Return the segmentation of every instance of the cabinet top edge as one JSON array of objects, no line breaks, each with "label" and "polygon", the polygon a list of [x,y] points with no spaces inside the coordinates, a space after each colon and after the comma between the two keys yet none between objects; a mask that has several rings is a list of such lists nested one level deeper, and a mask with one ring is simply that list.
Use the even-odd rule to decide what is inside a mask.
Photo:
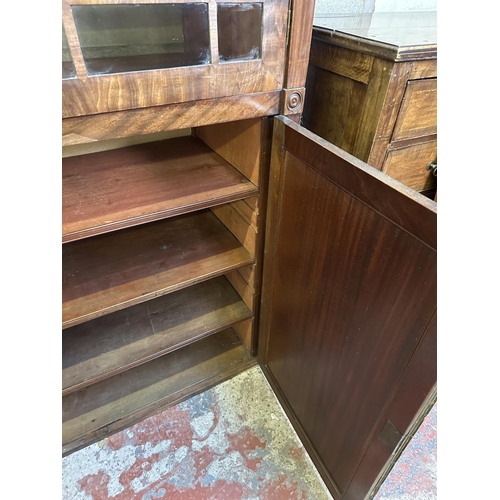
[{"label": "cabinet top edge", "polygon": [[316,14],[313,23],[313,37],[332,44],[362,52],[394,61],[418,59],[429,59],[437,57],[437,39],[436,12],[407,12],[335,15],[329,14]]},{"label": "cabinet top edge", "polygon": [[333,153],[346,162],[354,166],[365,175],[376,179],[382,184],[389,186],[396,191],[411,199],[413,203],[420,205],[429,212],[437,216],[437,203],[395,179],[359,159],[317,135],[285,116],[281,115],[277,115],[273,119],[283,122],[284,125],[297,132],[323,148]]}]

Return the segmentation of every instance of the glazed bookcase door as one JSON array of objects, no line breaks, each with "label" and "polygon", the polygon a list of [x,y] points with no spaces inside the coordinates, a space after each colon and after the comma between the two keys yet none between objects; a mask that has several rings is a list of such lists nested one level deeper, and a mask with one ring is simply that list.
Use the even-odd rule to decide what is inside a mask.
[{"label": "glazed bookcase door", "polygon": [[63,41],[62,45],[63,77],[63,118],[168,104],[279,90],[283,87],[288,7],[288,0],[234,0],[227,2],[216,0],[194,1],[174,0],[63,0]]}]

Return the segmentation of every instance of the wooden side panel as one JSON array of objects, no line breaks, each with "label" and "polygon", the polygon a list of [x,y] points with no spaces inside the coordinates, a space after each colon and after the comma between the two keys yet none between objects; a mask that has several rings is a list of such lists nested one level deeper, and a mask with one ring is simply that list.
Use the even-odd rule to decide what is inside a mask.
[{"label": "wooden side panel", "polygon": [[313,38],[311,48],[310,64],[353,80],[367,84],[369,81],[374,58],[371,56],[352,50],[342,48]]},{"label": "wooden side panel", "polygon": [[[402,379],[396,393],[387,410],[387,415],[400,431],[403,435],[407,433],[414,417],[420,407],[419,402],[424,400],[436,384],[437,376],[437,312],[429,324],[428,329],[425,336]],[[417,399],[413,395],[418,395]]]},{"label": "wooden side panel", "polygon": [[88,387],[65,396],[62,403],[62,411],[63,423],[62,428],[63,456],[96,442],[137,422],[157,412],[162,408],[178,403],[223,381],[247,369],[255,364],[254,359],[250,358],[232,329],[227,329],[169,354]]},{"label": "wooden side panel", "polygon": [[241,275],[236,269],[226,274],[226,277],[231,284],[238,293],[245,303],[248,308],[253,312],[255,310],[256,302],[256,296],[255,291],[249,286]]},{"label": "wooden side panel", "polygon": [[[264,275],[261,324],[263,332],[259,355],[278,385],[287,402],[327,471],[335,494],[340,498],[348,494],[351,482],[379,425],[405,371],[427,328],[436,308],[436,260],[435,239],[429,233],[436,231],[435,203],[409,191],[402,199],[403,187],[388,177],[330,146],[284,118],[277,119],[278,135],[284,135],[284,149],[273,151],[273,160],[281,159],[281,165],[272,164],[269,207],[271,224],[268,229],[266,243],[266,271]],[[371,202],[367,194],[377,192],[386,199],[384,203]],[[411,231],[415,228],[414,213],[424,210],[417,223],[425,226],[419,231]],[[401,208],[399,216],[391,208],[395,203]]]},{"label": "wooden side panel", "polygon": [[232,206],[231,204],[227,204],[211,208],[211,210],[216,217],[228,228],[248,252],[254,257],[256,253],[256,232]]},{"label": "wooden side panel", "polygon": [[367,161],[374,139],[378,125],[380,122],[380,117],[385,101],[385,97],[387,93],[392,73],[392,63],[382,59],[375,59],[373,64],[362,115],[362,118],[359,123],[354,125],[358,130],[354,149],[350,152],[355,156],[363,161]]},{"label": "wooden side panel", "polygon": [[253,119],[251,120],[243,120],[235,122],[213,125],[196,129],[196,135],[202,139],[206,144],[236,168],[255,185],[259,187],[259,166],[261,151],[261,119]]},{"label": "wooden side panel", "polygon": [[256,264],[253,265],[241,267],[238,271],[246,282],[251,288],[255,290],[255,289],[259,288],[261,280],[256,268]]},{"label": "wooden side panel", "polygon": [[260,186],[259,195],[236,202],[216,207],[212,211],[236,237],[255,259],[255,264],[229,274],[228,278],[243,299],[255,314],[255,319],[234,328],[247,349],[252,353],[256,353],[259,318],[260,285],[261,281],[267,196],[267,191],[272,131],[272,122],[270,118],[251,120],[244,120],[227,124],[217,124],[196,129],[197,136],[256,185]]},{"label": "wooden side panel", "polygon": [[367,91],[367,85],[341,75],[313,66],[309,75],[308,85],[310,85],[306,97],[307,106],[304,112],[303,121],[305,127],[334,144],[347,151],[354,150],[358,130],[357,126],[362,117],[363,106]]},{"label": "wooden side panel", "polygon": [[[300,127],[287,120],[287,133],[285,139],[285,148],[300,158],[309,165],[313,165],[316,170],[347,191],[355,194],[357,199],[415,236],[431,247],[436,248],[437,235],[435,229],[435,222],[437,209],[435,204],[406,186],[382,173],[351,155],[316,136],[307,130]],[[344,165],[350,165],[354,168],[335,168],[332,158]]]},{"label": "wooden side panel", "polygon": [[252,350],[253,340],[255,328],[255,321],[252,319],[248,319],[233,325],[233,329],[242,343],[245,347],[247,351],[251,354]]},{"label": "wooden side panel", "polygon": [[306,98],[303,123],[310,130],[332,143],[364,161],[368,160],[380,123],[380,118],[391,79],[393,62],[320,41],[314,40],[311,49],[311,65],[308,77]]}]

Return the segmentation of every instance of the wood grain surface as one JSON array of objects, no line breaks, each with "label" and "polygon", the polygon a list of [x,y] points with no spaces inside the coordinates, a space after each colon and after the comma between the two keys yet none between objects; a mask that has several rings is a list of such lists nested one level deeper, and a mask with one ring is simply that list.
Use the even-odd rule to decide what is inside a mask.
[{"label": "wood grain surface", "polygon": [[406,88],[398,118],[395,125],[392,140],[394,141],[437,134],[437,78],[414,81],[409,81]]},{"label": "wood grain surface", "polygon": [[134,136],[192,127],[204,126],[209,124],[230,122],[236,118],[241,119],[275,115],[279,110],[280,91],[273,91],[246,95],[244,94],[222,98],[208,99],[200,101],[114,112],[62,119],[62,146],[67,146],[89,142]]},{"label": "wood grain surface", "polygon": [[435,58],[433,59],[424,60],[418,61],[412,61],[411,65],[411,69],[409,79],[412,80],[427,78],[437,77],[437,59]]},{"label": "wood grain surface", "polygon": [[[264,275],[261,324],[263,329],[259,356],[267,366],[340,494],[347,494],[352,479],[413,355],[425,332],[436,308],[436,204],[338,149],[327,144],[284,118],[275,119],[275,130],[284,135],[284,150],[272,152],[282,164],[272,166],[270,192],[274,194],[270,204],[272,226],[268,227],[266,242],[266,269]],[[394,213],[390,207],[399,206]]]},{"label": "wood grain surface", "polygon": [[359,51],[334,45],[325,41],[314,38],[311,48],[311,60],[307,83],[308,87],[304,112],[304,124],[313,132],[364,161],[368,161],[374,140],[378,137],[382,118],[385,111],[384,104],[387,91],[392,82],[393,62],[377,58]]},{"label": "wood grain surface", "polygon": [[229,328],[150,362],[63,397],[62,406],[62,450],[65,455],[96,442],[113,433],[126,428],[167,406],[177,403],[222,381],[246,369],[255,364],[255,360],[250,358],[235,333]]},{"label": "wood grain surface", "polygon": [[212,213],[225,225],[251,255],[255,258],[256,254],[257,232],[230,204],[226,204],[211,208]]},{"label": "wood grain surface", "polygon": [[143,144],[120,149],[63,159],[63,209],[63,243],[185,213],[258,194],[257,188],[228,163],[199,140],[193,137],[182,137],[156,143]]},{"label": "wood grain surface", "polygon": [[435,314],[429,323],[426,331],[403,376],[400,380],[397,389],[378,426],[351,482],[348,492],[343,500],[357,500],[364,495],[374,484],[378,477],[380,482],[381,471],[386,474],[390,471],[385,470],[396,457],[384,446],[379,438],[379,429],[387,416],[404,436],[404,440],[408,440],[412,425],[422,417],[421,412],[435,392],[437,383],[437,323]]},{"label": "wood grain surface", "polygon": [[313,37],[311,45],[311,51],[309,65],[313,65],[333,73],[343,76],[352,80],[367,84],[370,79],[370,74],[373,64],[374,57],[357,51],[343,48],[317,39]]},{"label": "wood grain surface", "polygon": [[360,122],[362,118],[363,108],[367,92],[367,85],[341,75],[331,72],[319,67],[311,66],[308,78],[308,92],[306,98],[306,107],[303,117],[304,126],[316,134],[343,149],[349,152],[354,150]]},{"label": "wood grain surface", "polygon": [[63,246],[63,307],[63,328],[76,325],[98,317],[157,297],[222,274],[238,267],[252,263],[253,259],[237,240],[209,210],[205,210],[78,241]]},{"label": "wood grain surface", "polygon": [[314,13],[314,3],[307,0],[294,0],[291,4],[291,12],[288,55],[284,88],[292,88],[305,87],[310,51]]},{"label": "wood grain surface", "polygon": [[[259,195],[225,205],[212,208],[212,212],[226,225],[256,260],[255,265],[242,268],[231,274],[233,285],[238,285],[238,290],[248,303],[253,304],[252,311],[257,312],[260,297],[259,293],[262,268],[264,239],[266,218],[267,192],[272,132],[272,120],[268,117],[254,120],[239,120],[235,122],[218,124],[196,129],[195,133],[213,149],[259,187]],[[234,327],[249,352],[256,353],[259,332],[258,325],[259,319],[257,315],[251,323],[249,328]],[[244,287],[242,280],[249,286]],[[236,274],[241,275],[241,281]]]},{"label": "wood grain surface", "polygon": [[398,63],[393,66],[389,85],[385,93],[385,97],[378,121],[367,163],[380,170],[382,168],[388,146],[390,142],[395,123],[398,117],[401,105],[412,64],[413,63]]},{"label": "wood grain surface", "polygon": [[[62,82],[63,93],[62,108],[62,116],[65,118],[156,106],[270,91],[282,89],[284,80],[287,18],[288,0],[265,0],[262,19],[262,58],[257,60],[237,60],[230,63],[219,63],[218,53],[212,58],[211,64],[119,73],[89,77],[81,73],[78,78],[67,79]],[[209,27],[212,50],[216,49],[217,25],[212,14]],[[78,36],[73,36],[70,28],[68,40],[72,54],[78,52]],[[66,15],[64,20],[65,26],[71,27],[71,22]]]},{"label": "wood grain surface", "polygon": [[200,127],[196,129],[196,135],[214,151],[237,169],[256,186],[260,187],[260,156],[262,152],[261,134],[262,132],[262,119],[258,119],[243,120],[227,123],[210,125],[205,127]]},{"label": "wood grain surface", "polygon": [[[427,168],[428,164],[437,160],[437,140],[432,140],[411,145],[407,147],[397,148],[398,143],[392,143],[391,147],[388,151],[384,164],[383,171],[406,185],[418,191],[436,188],[437,184],[437,180]],[[396,149],[391,149],[393,145]]]},{"label": "wood grain surface", "polygon": [[[437,214],[436,204],[413,190],[356,158],[305,129],[301,129],[288,119],[285,140],[285,148],[337,184],[341,186],[362,202],[424,242],[432,248],[436,248],[437,235],[435,229]],[[350,164],[356,167],[351,169]]]},{"label": "wood grain surface", "polygon": [[144,363],[216,332],[227,328],[237,322],[251,317],[252,313],[225,277],[218,277],[167,295],[76,326],[65,331],[62,338],[63,380],[63,395],[70,393]]}]

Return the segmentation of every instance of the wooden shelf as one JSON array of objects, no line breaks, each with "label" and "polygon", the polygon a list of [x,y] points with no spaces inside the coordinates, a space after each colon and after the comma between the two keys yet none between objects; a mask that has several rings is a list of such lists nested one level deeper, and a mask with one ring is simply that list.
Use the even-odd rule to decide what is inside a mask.
[{"label": "wooden shelf", "polygon": [[63,243],[109,232],[249,197],[258,194],[258,189],[232,166],[196,137],[181,137],[158,142],[138,145],[115,150],[65,158],[62,165],[63,217]]},{"label": "wooden shelf", "polygon": [[64,329],[166,294],[225,273],[230,270],[253,263],[255,259],[242,246],[226,227],[208,209],[188,214],[70,243],[62,246],[63,277],[62,292],[63,300],[62,312]]},{"label": "wooden shelf", "polygon": [[62,342],[63,364],[63,396],[70,393],[149,361],[204,337],[222,330],[240,321],[252,317],[252,313],[229,282],[223,275],[176,292],[79,325],[65,331]]},{"label": "wooden shelf", "polygon": [[66,455],[127,427],[164,407],[178,402],[240,372],[256,363],[256,359],[250,357],[236,335],[230,328],[142,365],[63,397],[63,424],[62,429],[63,455]]}]

